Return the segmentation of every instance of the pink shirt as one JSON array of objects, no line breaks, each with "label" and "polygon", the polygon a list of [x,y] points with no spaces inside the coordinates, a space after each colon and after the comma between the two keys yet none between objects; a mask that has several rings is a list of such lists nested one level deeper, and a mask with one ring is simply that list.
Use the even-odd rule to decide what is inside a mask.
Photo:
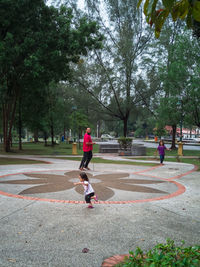
[{"label": "pink shirt", "polygon": [[90,144],[92,141],[91,136],[90,135],[86,133],[84,136],[83,147],[83,151],[86,152],[93,150],[93,145],[91,145],[85,144],[89,142]]}]

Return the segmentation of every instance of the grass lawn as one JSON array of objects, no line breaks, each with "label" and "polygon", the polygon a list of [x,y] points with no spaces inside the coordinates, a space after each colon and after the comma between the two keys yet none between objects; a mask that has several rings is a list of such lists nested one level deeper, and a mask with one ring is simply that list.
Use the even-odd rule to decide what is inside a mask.
[{"label": "grass lawn", "polygon": [[[200,158],[200,148],[199,146],[199,150],[184,150],[183,148],[183,155],[186,156],[199,156]],[[166,157],[167,156],[177,156],[178,150],[174,150],[168,151],[165,150]],[[154,156],[154,155],[157,150],[154,148],[147,148],[147,156]]]},{"label": "grass lawn", "polygon": [[[45,148],[44,143],[23,143],[23,150],[21,151],[18,150],[18,144],[13,144],[11,152],[7,153],[3,151],[3,146],[4,145],[0,144],[0,154],[7,155],[47,155],[52,156],[59,155],[63,156],[72,155],[72,144],[61,143],[52,147],[49,143]],[[195,159],[187,158],[166,158],[165,161],[174,161],[188,163],[193,164],[199,166],[199,171],[200,169],[200,150],[184,150],[183,153],[185,157],[194,156],[199,157]],[[123,164],[140,165],[144,165],[143,163],[139,163],[120,161],[107,160],[99,158],[93,158],[93,163],[108,163]],[[30,165],[31,161],[30,160],[18,159],[7,159],[3,158],[0,162],[10,162],[8,163],[0,163],[1,164],[26,164],[25,161]],[[147,156],[155,156],[156,148],[147,148]],[[177,150],[173,150],[171,151],[166,151],[166,156],[177,156]],[[94,145],[94,149],[93,152],[96,153],[100,150],[98,145]],[[77,151],[78,155],[82,155],[82,147],[79,149],[77,144]],[[144,163],[148,166],[155,166],[156,162],[154,165],[148,163]],[[139,159],[148,160],[152,160],[152,158],[141,158]],[[33,161],[32,160],[32,164],[37,163],[42,163],[39,161]],[[9,163],[14,161],[17,163]],[[76,160],[80,160],[80,158],[76,159]],[[75,160],[75,157],[73,159]]]},{"label": "grass lawn", "polygon": [[14,158],[6,158],[0,157],[0,165],[5,165],[20,164],[46,164],[46,162],[37,160],[22,159]]},{"label": "grass lawn", "polygon": [[[97,158],[92,158],[91,163],[98,163],[115,164],[131,165],[144,166],[156,166],[159,164],[157,163],[148,163],[127,161],[113,160],[101,159],[103,158],[95,157]],[[80,161],[81,161],[81,157],[59,157],[59,159],[71,160]]]},{"label": "grass lawn", "polygon": [[[184,158],[178,157],[177,156],[177,150],[173,150],[171,151],[166,151],[166,156],[164,161],[173,162],[178,162],[187,163],[195,165],[199,166],[198,167],[198,171],[200,171],[200,150],[184,150],[183,152]],[[147,148],[147,156],[154,156],[154,158],[150,158],[146,157],[135,158],[135,160],[154,160],[159,161],[159,157],[158,154],[155,158],[155,152],[156,150],[152,148]],[[174,156],[174,158],[167,158],[167,156]],[[190,156],[194,156],[198,158],[190,158]]]},{"label": "grass lawn", "polygon": [[[54,145],[53,147],[49,144],[45,148],[44,143],[23,143],[23,147],[22,145],[23,150],[21,151],[19,151],[18,146],[18,144],[13,144],[12,149],[11,147],[11,152],[7,153],[3,151],[3,146],[4,145],[0,144],[0,154],[8,155],[17,155],[15,154],[24,155],[72,155],[72,144],[61,143],[58,145]],[[94,153],[98,152],[99,148],[98,145],[94,145]],[[78,149],[78,144],[77,147],[77,153],[80,155],[82,155],[82,146],[81,149]]]}]

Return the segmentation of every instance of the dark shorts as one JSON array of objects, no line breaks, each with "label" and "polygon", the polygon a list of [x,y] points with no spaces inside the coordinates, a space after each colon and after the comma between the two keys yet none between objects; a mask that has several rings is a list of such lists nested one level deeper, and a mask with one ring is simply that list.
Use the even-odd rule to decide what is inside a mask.
[{"label": "dark shorts", "polygon": [[94,192],[87,195],[85,195],[85,199],[86,203],[90,203],[91,201],[91,197],[95,195],[94,193]]}]

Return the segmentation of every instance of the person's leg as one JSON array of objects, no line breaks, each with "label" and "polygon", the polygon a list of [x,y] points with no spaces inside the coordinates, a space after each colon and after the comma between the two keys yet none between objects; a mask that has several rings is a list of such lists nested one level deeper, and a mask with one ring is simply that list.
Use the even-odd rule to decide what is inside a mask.
[{"label": "person's leg", "polygon": [[94,195],[94,193],[89,193],[91,194],[85,195],[85,200],[88,205],[88,208],[93,208],[93,206],[91,202],[91,199]]},{"label": "person's leg", "polygon": [[88,154],[87,155],[87,159],[84,167],[87,169],[90,169],[88,167],[89,163],[91,160],[93,155],[92,154],[92,150],[87,152]]},{"label": "person's leg", "polygon": [[94,192],[94,196],[91,197],[91,199],[95,199],[93,200],[98,201],[98,197]]},{"label": "person's leg", "polygon": [[164,155],[160,155],[160,163],[162,164],[164,159]]},{"label": "person's leg", "polygon": [[83,169],[86,161],[87,159],[87,152],[83,152],[83,155],[82,160],[80,164],[79,169]]}]

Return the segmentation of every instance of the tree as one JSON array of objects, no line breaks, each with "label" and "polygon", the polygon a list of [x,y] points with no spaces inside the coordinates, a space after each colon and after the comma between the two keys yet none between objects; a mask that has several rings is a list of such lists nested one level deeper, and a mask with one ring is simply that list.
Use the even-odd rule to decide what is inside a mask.
[{"label": "tree", "polygon": [[[160,1],[156,0],[145,0],[144,7],[144,15],[145,13],[147,23],[151,25],[155,24],[155,36],[158,38],[160,35],[161,30],[163,26],[163,25],[170,14],[172,17],[173,21],[176,21],[178,18],[186,21],[188,27],[193,29],[194,33],[197,37],[200,37],[200,1],[198,0],[162,0],[162,4],[161,6]],[[138,7],[140,6],[143,0],[139,0],[138,3]]]},{"label": "tree", "polygon": [[185,103],[184,107],[185,113],[185,120],[189,125],[200,127],[200,107],[199,103],[200,97],[200,62],[199,47],[200,41],[195,39],[191,39],[187,34],[185,37],[185,41],[184,45],[185,49],[184,54],[188,52],[188,58],[187,62],[190,62],[189,69],[189,78],[186,90],[185,91]]},{"label": "tree", "polygon": [[70,75],[70,68],[69,63],[73,62],[77,63],[81,54],[87,55],[88,50],[95,48],[100,47],[101,43],[102,37],[98,32],[97,24],[83,17],[73,26],[73,19],[72,10],[62,6],[58,9],[53,7],[46,6],[44,0],[15,0],[2,0],[0,4],[0,90],[3,119],[4,145],[5,151],[10,151],[10,143],[17,102],[23,88],[24,84],[29,84],[28,89],[34,90],[35,83],[40,83],[40,88],[47,86],[52,80],[56,81],[69,79]]},{"label": "tree", "polygon": [[[128,128],[127,127],[131,111],[138,102],[142,103],[145,98],[149,98],[152,93],[146,84],[142,91],[138,90],[139,86],[138,85],[138,69],[139,61],[144,52],[151,37],[151,32],[147,32],[143,27],[141,10],[137,10],[136,4],[134,0],[116,1],[99,1],[87,0],[89,15],[98,20],[104,32],[105,38],[104,43],[104,49],[100,51],[95,51],[91,54],[90,58],[78,67],[77,72],[74,76],[76,84],[80,87],[84,88],[95,99],[97,103],[102,106],[104,113],[108,114],[112,119],[114,118],[123,122],[123,135],[126,136]],[[105,14],[103,18],[100,10],[102,4],[105,8],[103,9],[107,11],[106,17],[108,20],[105,26]]]},{"label": "tree", "polygon": [[[199,50],[194,49],[195,45],[196,40],[191,37],[190,32],[186,31],[181,34],[174,37],[174,41],[169,47],[169,51],[167,64],[163,62],[160,66],[160,70],[163,90],[164,90],[163,95],[160,100],[160,105],[158,109],[159,118],[161,122],[172,126],[173,132],[172,147],[170,148],[175,148],[175,141],[176,129],[177,125],[186,124],[186,117],[190,116],[190,122],[194,121],[193,120],[191,114],[199,106],[195,104],[197,93],[193,99],[194,93],[192,89],[192,81],[198,79],[196,75],[198,71],[197,68],[199,55],[194,52]],[[195,86],[195,91],[198,92],[198,87]],[[192,98],[194,101],[192,103]]]}]

